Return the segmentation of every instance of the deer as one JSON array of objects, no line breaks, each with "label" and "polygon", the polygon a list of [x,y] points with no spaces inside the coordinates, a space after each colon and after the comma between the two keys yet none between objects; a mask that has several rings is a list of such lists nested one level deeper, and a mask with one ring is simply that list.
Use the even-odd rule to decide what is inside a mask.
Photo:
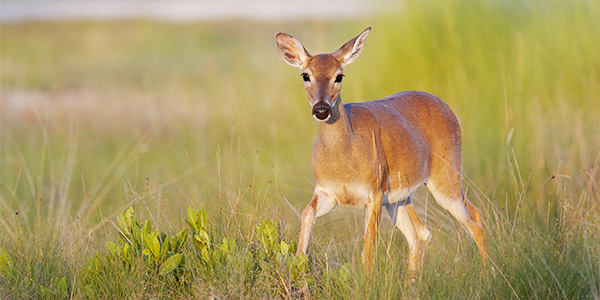
[{"label": "deer", "polygon": [[418,216],[412,203],[412,194],[421,185],[425,185],[438,204],[446,210],[466,229],[477,245],[482,260],[485,264],[487,252],[481,212],[465,197],[462,186],[461,163],[461,131],[457,117],[446,103],[434,95],[420,91],[404,91],[373,101],[343,104],[340,94],[346,66],[354,62],[361,54],[372,27],[368,27],[361,33],[344,44],[335,53],[311,55],[297,39],[285,33],[279,32],[275,35],[278,51],[287,64],[300,69],[305,90],[312,109],[312,116],[317,120],[317,134],[312,151],[312,164],[315,186],[312,198],[301,215],[301,226],[296,255],[306,254],[312,225],[316,219],[330,212],[339,204],[365,208],[365,235],[361,258],[362,264],[368,268],[372,265],[377,233],[383,207],[387,211],[393,223],[401,232],[407,241],[409,250],[408,271],[415,273],[422,267],[425,252],[431,238],[431,233]]}]

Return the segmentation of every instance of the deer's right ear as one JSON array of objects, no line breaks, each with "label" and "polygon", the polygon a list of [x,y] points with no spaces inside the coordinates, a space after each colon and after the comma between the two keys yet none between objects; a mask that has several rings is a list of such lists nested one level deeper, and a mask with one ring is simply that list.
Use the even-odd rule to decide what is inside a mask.
[{"label": "deer's right ear", "polygon": [[285,62],[294,67],[300,68],[307,60],[310,56],[310,55],[298,40],[291,36],[282,32],[278,32],[275,36],[277,43],[279,52]]}]

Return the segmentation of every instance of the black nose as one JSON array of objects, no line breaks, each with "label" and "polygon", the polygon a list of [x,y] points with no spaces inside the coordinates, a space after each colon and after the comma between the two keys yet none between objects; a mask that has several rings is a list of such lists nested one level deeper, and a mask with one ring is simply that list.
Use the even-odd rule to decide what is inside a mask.
[{"label": "black nose", "polygon": [[320,120],[324,120],[328,118],[330,114],[330,107],[328,104],[321,102],[322,103],[318,103],[313,106],[313,114],[316,118]]}]

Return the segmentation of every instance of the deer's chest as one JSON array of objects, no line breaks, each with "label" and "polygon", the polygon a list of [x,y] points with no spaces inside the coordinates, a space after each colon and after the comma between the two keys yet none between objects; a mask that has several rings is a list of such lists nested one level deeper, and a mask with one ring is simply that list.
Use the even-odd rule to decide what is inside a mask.
[{"label": "deer's chest", "polygon": [[339,204],[358,206],[364,206],[378,184],[375,162],[364,163],[364,161],[356,161],[349,157],[345,157],[335,162],[330,161],[322,162],[317,161],[313,166],[313,169],[317,185],[321,187],[325,193]]}]

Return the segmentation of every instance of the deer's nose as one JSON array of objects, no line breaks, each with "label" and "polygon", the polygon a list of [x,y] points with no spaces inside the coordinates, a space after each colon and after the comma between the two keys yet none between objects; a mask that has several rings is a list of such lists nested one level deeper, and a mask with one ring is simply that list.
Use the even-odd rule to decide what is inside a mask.
[{"label": "deer's nose", "polygon": [[331,109],[330,105],[327,104],[323,102],[319,102],[313,106],[313,110],[312,112],[313,114],[317,119],[322,121],[326,119],[330,116]]}]

